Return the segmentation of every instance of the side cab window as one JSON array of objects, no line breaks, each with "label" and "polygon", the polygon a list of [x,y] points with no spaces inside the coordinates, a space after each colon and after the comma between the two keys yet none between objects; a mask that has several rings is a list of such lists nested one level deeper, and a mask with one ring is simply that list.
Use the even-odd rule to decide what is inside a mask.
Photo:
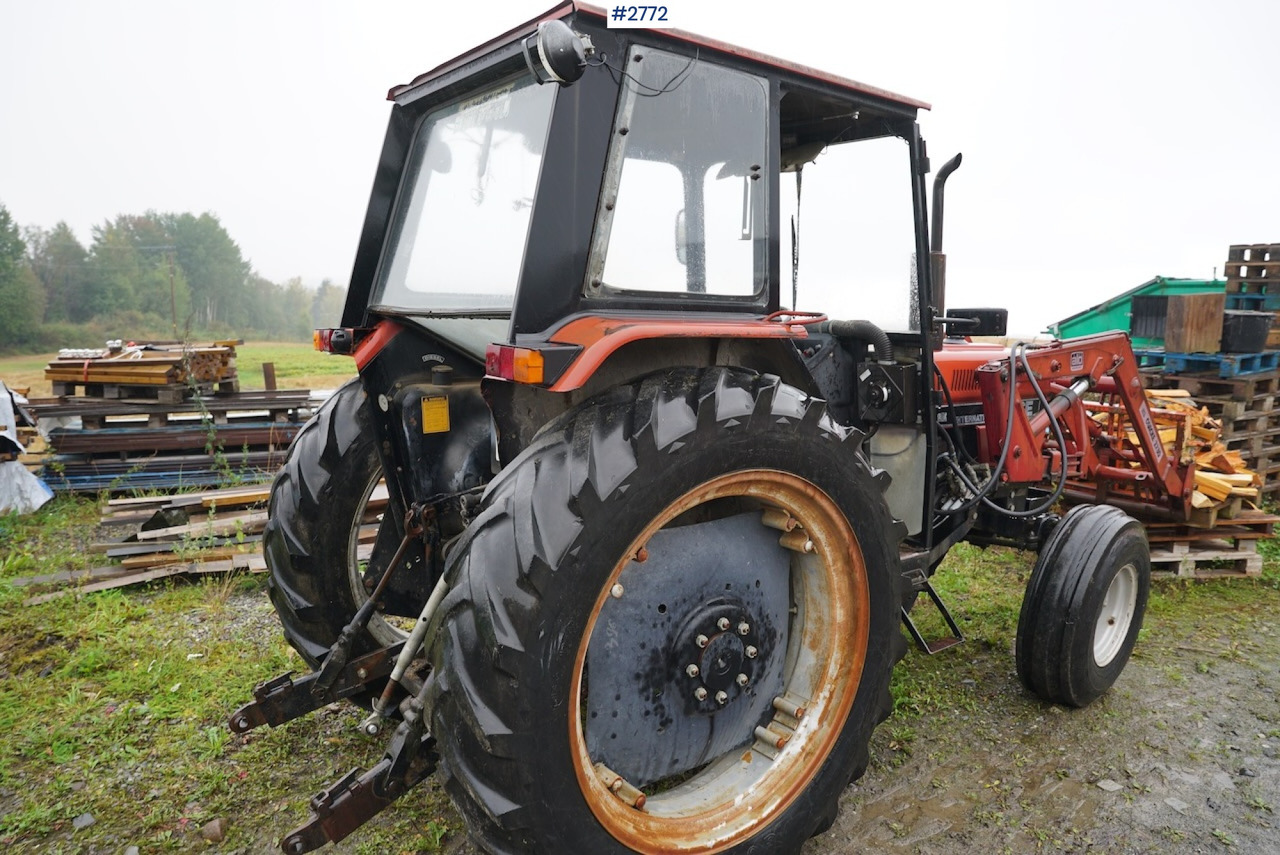
[{"label": "side cab window", "polygon": [[763,78],[656,49],[633,46],[629,52],[592,245],[586,292],[589,296],[642,295],[646,292],[754,300],[763,299],[767,282],[768,218],[766,160],[769,106],[768,83]]}]

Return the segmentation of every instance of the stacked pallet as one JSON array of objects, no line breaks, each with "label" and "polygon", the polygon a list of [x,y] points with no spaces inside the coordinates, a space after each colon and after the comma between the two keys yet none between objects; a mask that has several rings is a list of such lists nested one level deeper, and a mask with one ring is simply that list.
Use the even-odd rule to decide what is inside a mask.
[{"label": "stacked pallet", "polygon": [[1267,293],[1271,291],[1280,291],[1280,287],[1268,289],[1268,285],[1275,285],[1280,282],[1280,244],[1243,244],[1230,246],[1224,269],[1227,282],[1227,293]]},{"label": "stacked pallet", "polygon": [[1151,550],[1152,571],[1157,575],[1196,578],[1225,578],[1258,576],[1262,571],[1263,557],[1256,548],[1259,540],[1273,536],[1274,527],[1279,517],[1251,509],[1241,511],[1232,519],[1219,521],[1217,525],[1207,529],[1164,521],[1144,521]]},{"label": "stacked pallet", "polygon": [[88,350],[63,349],[45,368],[45,378],[52,384],[54,396],[73,396],[79,388],[85,396],[98,398],[147,397],[170,403],[177,403],[196,391],[207,393],[238,391],[234,346],[240,342],[224,341],[205,346],[191,346],[178,343],[123,344],[109,341],[107,348]]},{"label": "stacked pallet", "polygon": [[[44,458],[42,475],[55,491],[87,492],[217,487],[232,479],[251,482],[268,479],[282,466],[287,448],[315,405],[308,390],[234,393],[206,398],[199,396],[172,404],[148,398],[105,399],[84,397],[33,399],[30,407],[45,426],[53,450]],[[74,426],[48,428],[57,422]]]},{"label": "stacked pallet", "polygon": [[1270,312],[1278,316],[1271,326],[1267,341],[1267,349],[1280,348],[1280,244],[1242,244],[1230,246],[1224,268],[1227,283],[1226,289],[1229,308]]}]

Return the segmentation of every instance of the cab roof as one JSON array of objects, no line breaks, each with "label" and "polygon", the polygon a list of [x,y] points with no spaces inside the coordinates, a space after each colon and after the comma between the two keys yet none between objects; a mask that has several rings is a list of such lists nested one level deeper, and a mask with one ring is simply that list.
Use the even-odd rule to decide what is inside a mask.
[{"label": "cab roof", "polygon": [[[804,65],[710,38],[676,29],[663,29],[647,31],[676,41],[714,50],[777,71],[821,82],[829,86],[846,90],[854,95],[871,96],[914,110],[932,108],[929,103]],[[392,87],[388,93],[388,100],[395,100],[401,95],[482,56],[495,48],[531,34],[540,22],[582,15],[608,22],[606,9],[573,0],[568,0],[508,31],[416,77],[409,83]]]}]

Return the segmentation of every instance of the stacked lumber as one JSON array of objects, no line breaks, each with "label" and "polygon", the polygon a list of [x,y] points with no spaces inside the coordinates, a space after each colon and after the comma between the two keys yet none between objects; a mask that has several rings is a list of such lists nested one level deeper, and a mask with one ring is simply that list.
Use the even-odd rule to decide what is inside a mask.
[{"label": "stacked lumber", "polygon": [[66,571],[12,580],[15,586],[31,588],[35,593],[23,602],[31,606],[75,593],[88,593],[181,576],[264,572],[266,568],[259,541],[267,519],[265,508],[269,490],[267,486],[206,491],[181,495],[109,500],[102,508],[100,522],[104,527],[129,526],[130,534],[118,540],[94,542],[88,551],[111,562],[74,572]]},{"label": "stacked lumber", "polygon": [[109,342],[107,348],[92,350],[64,350],[45,367],[45,379],[51,382],[55,396],[73,396],[79,387],[90,397],[118,398],[127,395],[149,396],[173,402],[180,401],[193,390],[233,392],[238,389],[235,360],[235,345],[240,342],[222,341],[203,346],[168,343],[131,344],[126,347],[119,342]]},{"label": "stacked lumber", "polygon": [[269,479],[284,462],[287,447],[317,405],[308,390],[278,390],[236,393],[209,397],[198,396],[176,403],[130,398],[115,400],[85,397],[33,399],[29,407],[45,425],[79,421],[80,426],[47,428],[52,452],[45,457],[42,476],[55,491],[89,492],[217,487],[231,480],[258,481]]},{"label": "stacked lumber", "polygon": [[[66,596],[141,584],[172,577],[195,577],[212,574],[261,573],[267,569],[260,545],[268,517],[266,509],[270,490],[268,485],[228,488],[169,496],[111,499],[102,505],[99,519],[103,532],[125,528],[127,535],[90,544],[89,553],[103,556],[103,563],[85,570],[66,571],[12,580],[14,586],[30,588],[34,594],[23,602],[31,606]],[[357,560],[369,560],[387,502],[386,486],[378,485],[368,500],[357,541]]]},{"label": "stacked lumber", "polygon": [[1280,492],[1280,410],[1275,407],[1280,391],[1280,371],[1222,379],[1216,375],[1175,375],[1144,371],[1144,382],[1149,386],[1159,386],[1187,390],[1200,407],[1205,407],[1220,426],[1220,440],[1229,450],[1237,452],[1248,467],[1262,478],[1261,493],[1265,495]]},{"label": "stacked lumber", "polygon": [[[1257,548],[1257,541],[1271,536],[1280,518],[1260,511],[1257,506],[1263,478],[1250,468],[1244,455],[1224,440],[1221,422],[1185,388],[1146,390],[1150,413],[1168,456],[1192,467],[1195,480],[1189,519],[1171,520],[1154,505],[1150,514],[1144,515],[1142,501],[1126,506],[1145,526],[1150,544],[1154,574],[1196,578],[1251,577],[1261,573],[1263,559]],[[1123,406],[1093,402],[1085,404],[1111,435],[1126,437],[1129,445],[1136,447],[1140,442]],[[1076,491],[1075,497],[1090,500],[1086,492]]]}]

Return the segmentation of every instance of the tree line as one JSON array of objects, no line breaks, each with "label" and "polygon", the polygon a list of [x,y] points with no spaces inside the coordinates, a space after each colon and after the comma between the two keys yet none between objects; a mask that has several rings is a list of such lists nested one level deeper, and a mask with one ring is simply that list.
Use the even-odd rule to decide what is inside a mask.
[{"label": "tree line", "polygon": [[340,318],[347,290],[325,279],[317,290],[304,285],[299,277],[278,284],[257,274],[214,213],[166,213],[122,214],[92,228],[90,245],[83,245],[65,221],[47,229],[36,226],[20,228],[5,207],[0,204],[0,350],[38,350],[101,345],[96,338],[157,339],[256,338],[310,340],[312,328],[336,325]]}]

